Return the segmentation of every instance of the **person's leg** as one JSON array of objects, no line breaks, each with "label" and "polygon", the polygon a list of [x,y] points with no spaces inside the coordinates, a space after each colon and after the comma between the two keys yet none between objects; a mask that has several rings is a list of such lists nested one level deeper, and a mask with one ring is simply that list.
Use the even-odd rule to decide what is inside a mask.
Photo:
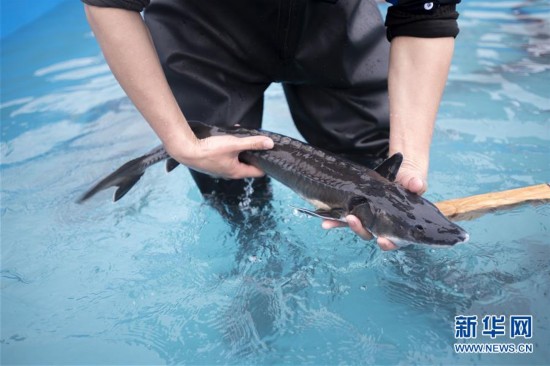
[{"label": "person's leg", "polygon": [[375,167],[387,157],[389,140],[389,125],[382,123],[378,118],[387,112],[387,105],[370,102],[373,95],[372,90],[350,90],[332,89],[302,85],[284,84],[284,89],[293,118],[299,131],[310,144],[331,151],[358,163],[371,168]]},{"label": "person's leg", "polygon": [[[201,0],[186,1],[161,0],[152,3],[146,10],[145,19],[150,31],[170,86],[187,120],[197,120],[213,125],[229,126],[239,124],[248,128],[260,128],[263,110],[263,94],[270,82],[269,78],[260,72],[253,60],[248,60],[240,48],[233,41],[234,34],[243,31],[234,27],[227,17],[230,16],[220,0],[210,7]],[[210,195],[215,192],[217,197],[226,203],[233,204],[238,203],[250,184],[244,180],[231,180],[215,179],[205,174],[190,171],[203,195]],[[259,179],[252,183],[253,191],[257,193],[265,191],[266,179]]]},{"label": "person's leg", "polygon": [[376,3],[370,0],[349,0],[331,4],[319,2],[310,3],[306,11],[301,37],[297,46],[293,66],[288,72],[289,76],[284,84],[284,88],[293,118],[300,132],[309,143],[343,155],[367,166],[375,165],[387,154],[389,138],[389,113],[387,89],[387,78],[389,54],[389,44],[385,37],[385,30]]}]

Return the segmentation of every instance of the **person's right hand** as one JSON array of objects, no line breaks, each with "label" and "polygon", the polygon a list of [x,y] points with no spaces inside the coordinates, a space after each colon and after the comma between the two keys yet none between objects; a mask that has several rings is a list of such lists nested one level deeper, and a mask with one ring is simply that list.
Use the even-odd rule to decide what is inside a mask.
[{"label": "person's right hand", "polygon": [[180,163],[192,169],[217,177],[229,179],[239,179],[251,177],[260,177],[265,174],[263,171],[253,166],[240,162],[238,158],[239,153],[246,150],[267,150],[273,148],[274,145],[273,140],[265,136],[254,136],[241,138],[233,136],[215,136],[196,140],[191,148],[179,149],[168,149],[169,154]]}]

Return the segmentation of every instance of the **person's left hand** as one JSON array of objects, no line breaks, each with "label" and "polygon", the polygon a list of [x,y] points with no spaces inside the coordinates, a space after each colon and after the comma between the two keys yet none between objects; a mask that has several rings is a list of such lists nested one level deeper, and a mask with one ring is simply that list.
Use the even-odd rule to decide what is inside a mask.
[{"label": "person's left hand", "polygon": [[[413,164],[405,160],[399,170],[396,181],[411,192],[421,195],[427,190],[427,184],[424,173]],[[371,240],[373,237],[370,232],[365,229],[358,218],[353,215],[348,215],[345,217],[346,223],[330,220],[323,220],[322,225],[323,229],[330,229],[345,226],[349,226],[352,231],[364,240]],[[387,238],[379,237],[377,239],[377,243],[381,249],[385,251],[398,249],[398,247]]]}]

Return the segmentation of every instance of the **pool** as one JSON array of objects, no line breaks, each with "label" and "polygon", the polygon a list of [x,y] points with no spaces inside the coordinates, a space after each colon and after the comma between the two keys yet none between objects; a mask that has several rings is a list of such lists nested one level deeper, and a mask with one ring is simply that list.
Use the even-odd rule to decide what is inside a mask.
[{"label": "pool", "polygon": [[[470,232],[470,243],[441,251],[419,246],[382,253],[374,243],[361,241],[346,230],[323,231],[318,220],[294,213],[290,205],[305,206],[299,197],[277,182],[272,184],[274,198],[269,208],[260,209],[243,203],[243,225],[231,226],[203,201],[188,172],[180,168],[167,175],[161,166],[153,168],[126,197],[114,204],[109,191],[80,206],[74,200],[96,180],[119,165],[157,145],[157,139],[111,76],[84,18],[80,2],[64,1],[50,12],[2,39],[1,109],[1,364],[548,364],[550,357],[550,205],[521,207],[461,223]],[[549,5],[547,1],[464,1],[461,7],[460,32],[448,86],[441,107],[432,150],[428,199],[436,201],[550,181],[550,52]],[[509,338],[509,334],[493,339],[480,333],[483,316],[532,315],[532,338]],[[297,137],[279,84],[266,91],[265,128]],[[523,354],[458,354],[454,343],[532,343],[532,352]],[[477,316],[479,323],[477,339],[456,339],[456,316]]]}]

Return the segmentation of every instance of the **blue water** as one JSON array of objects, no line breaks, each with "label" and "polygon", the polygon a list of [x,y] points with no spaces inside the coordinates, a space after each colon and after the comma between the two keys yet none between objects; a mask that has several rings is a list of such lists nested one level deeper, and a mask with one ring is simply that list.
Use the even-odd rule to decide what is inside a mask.
[{"label": "blue water", "polygon": [[15,32],[19,29],[31,23],[40,17],[46,12],[54,8],[65,0],[49,0],[45,1],[27,0],[19,0],[15,1],[7,0],[0,0],[0,40]]},{"label": "blue water", "polygon": [[[419,246],[393,252],[381,252],[373,242],[363,242],[346,230],[322,231],[319,221],[294,213],[290,205],[306,206],[291,190],[274,182],[272,208],[260,210],[243,203],[245,224],[233,228],[203,201],[185,168],[166,174],[161,166],[153,168],[127,196],[116,204],[111,202],[111,192],[104,192],[82,206],[73,201],[98,178],[129,159],[157,145],[157,139],[113,79],[85,21],[79,1],[65,1],[49,13],[2,39],[1,108],[1,326],[0,347],[2,364],[486,364],[548,364],[550,360],[550,205],[521,207],[462,223],[471,236],[470,243],[441,251]],[[466,1],[461,4],[461,31],[434,138],[428,198],[435,201],[550,181],[550,7],[548,1]],[[533,315],[532,340],[498,338],[499,343],[534,343],[533,354],[458,355],[453,351],[455,315]],[[265,128],[296,136],[280,85],[267,89]],[[478,340],[464,343],[491,342],[478,334]]]}]

